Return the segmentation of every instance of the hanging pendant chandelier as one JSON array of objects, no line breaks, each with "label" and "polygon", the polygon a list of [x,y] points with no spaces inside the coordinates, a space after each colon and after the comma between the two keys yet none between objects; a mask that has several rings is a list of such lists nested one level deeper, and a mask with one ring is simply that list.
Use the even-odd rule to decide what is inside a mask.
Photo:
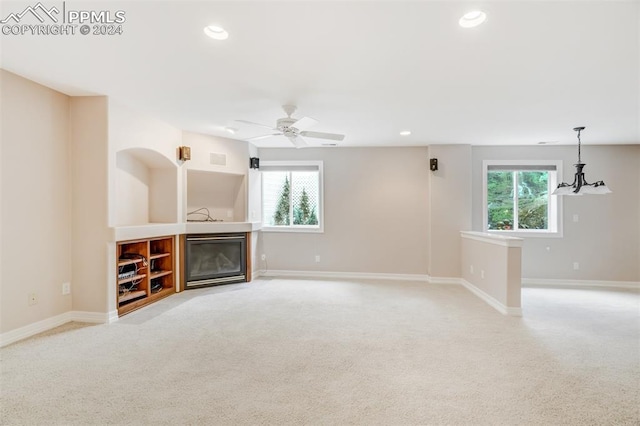
[{"label": "hanging pendant chandelier", "polygon": [[578,163],[574,164],[576,171],[572,185],[564,182],[560,183],[552,195],[580,195],[589,194],[604,195],[612,192],[602,180],[589,184],[585,179],[583,169],[586,164],[581,162],[581,145],[580,132],[586,128],[584,127],[576,127],[572,130],[577,131],[578,145]]}]

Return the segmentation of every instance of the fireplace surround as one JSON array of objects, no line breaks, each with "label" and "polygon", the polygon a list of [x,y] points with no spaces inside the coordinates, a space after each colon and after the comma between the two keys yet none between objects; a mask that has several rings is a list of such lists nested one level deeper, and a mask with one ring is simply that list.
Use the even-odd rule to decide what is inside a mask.
[{"label": "fireplace surround", "polygon": [[187,234],[184,239],[183,250],[183,288],[188,289],[209,286],[249,281],[247,270],[248,257],[248,233],[230,233],[228,234]]}]

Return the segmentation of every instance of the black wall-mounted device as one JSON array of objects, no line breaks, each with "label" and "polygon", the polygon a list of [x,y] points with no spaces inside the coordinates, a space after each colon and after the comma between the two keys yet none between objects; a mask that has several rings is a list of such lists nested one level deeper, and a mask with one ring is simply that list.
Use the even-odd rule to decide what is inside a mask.
[{"label": "black wall-mounted device", "polygon": [[433,171],[437,171],[438,169],[438,162],[437,158],[431,158],[430,161],[430,170]]},{"label": "black wall-mounted device", "polygon": [[250,157],[250,168],[253,169],[259,169],[259,158],[257,157]]}]

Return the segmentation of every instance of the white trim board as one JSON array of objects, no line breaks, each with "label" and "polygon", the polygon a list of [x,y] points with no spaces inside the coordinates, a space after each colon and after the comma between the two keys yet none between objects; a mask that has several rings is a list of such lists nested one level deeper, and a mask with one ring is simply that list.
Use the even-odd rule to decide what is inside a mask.
[{"label": "white trim board", "polygon": [[[79,311],[69,311],[62,314],[21,327],[4,333],[0,334],[0,348],[15,342],[25,339],[60,326],[69,322],[74,322],[93,323],[100,324],[113,322],[112,313],[106,313]],[[117,310],[116,312],[116,320],[117,318]]]},{"label": "white trim board", "polygon": [[425,282],[429,282],[429,276],[420,274],[399,274],[377,273],[343,272],[317,271],[276,270],[268,270],[266,271],[261,271],[260,276],[263,277],[288,277],[311,278],[344,279],[365,279],[388,280],[416,281]]},{"label": "white trim board", "polygon": [[[344,272],[322,271],[290,270],[253,270],[252,275],[254,279],[261,277],[287,277],[310,278],[345,279],[368,279],[414,281],[427,282],[431,284],[454,285],[463,285],[463,278],[451,277],[436,277],[425,274],[402,274],[380,273]],[[595,288],[640,289],[640,282],[628,281],[609,281],[587,280],[540,279],[522,278],[522,287],[529,287],[540,286],[562,288],[582,288],[586,287]]]},{"label": "white trim board", "polygon": [[460,283],[466,288],[478,297],[484,301],[499,312],[505,315],[522,317],[522,308],[518,307],[508,307],[503,304],[496,299],[477,287],[467,281],[463,279],[460,279]]},{"label": "white trim board", "polygon": [[640,290],[640,282],[636,281],[616,281],[594,280],[581,280],[559,279],[548,279],[526,278],[522,278],[522,287],[537,287],[572,288],[600,288],[623,289],[633,289]]},{"label": "white trim board", "polygon": [[430,275],[429,279],[429,283],[432,284],[455,285],[461,285],[461,278],[445,277],[431,277]]}]

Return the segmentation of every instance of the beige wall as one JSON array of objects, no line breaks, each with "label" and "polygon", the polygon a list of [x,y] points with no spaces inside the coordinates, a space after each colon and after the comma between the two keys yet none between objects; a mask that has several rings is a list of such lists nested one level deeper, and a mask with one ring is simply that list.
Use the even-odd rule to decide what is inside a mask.
[{"label": "beige wall", "polygon": [[[191,147],[191,160],[186,162],[186,168],[195,170],[220,172],[225,173],[246,174],[249,166],[249,150],[247,142],[189,132],[184,131],[183,134],[183,144]],[[219,165],[211,164],[211,154],[222,154],[226,156],[226,165]]]},{"label": "beige wall", "polygon": [[110,239],[108,224],[108,101],[106,97],[72,97],[70,103],[70,115],[71,119],[70,136],[72,151],[73,234],[73,309],[77,311],[100,312],[104,313],[108,310],[111,288],[115,287],[114,270],[114,251],[108,243]]},{"label": "beige wall", "polygon": [[[640,145],[610,146],[582,145],[582,159],[586,164],[584,171],[588,181],[604,180],[614,193],[602,196],[563,197],[564,238],[525,238],[523,248],[523,278],[623,281],[640,281],[640,199],[637,195],[640,184]],[[577,157],[577,146],[473,147],[473,230],[482,231],[482,161],[492,159],[550,159],[563,161],[564,181],[573,181],[574,167]],[[573,262],[578,262],[580,267],[577,271],[573,270]],[[578,214],[578,222],[573,221],[573,214]]]},{"label": "beige wall", "polygon": [[[62,283],[72,281],[71,258],[71,196],[70,151],[68,142],[69,124],[69,97],[11,73],[0,70],[1,135],[2,143],[1,173],[2,195],[1,237],[2,253],[0,299],[1,299],[0,332],[4,332],[61,314],[71,310],[72,300],[70,295],[63,296],[61,292]],[[37,293],[37,305],[28,306],[28,293]]]},{"label": "beige wall", "polygon": [[[108,106],[108,118],[109,222],[110,226],[147,224],[153,222],[168,223],[181,221],[183,214],[183,166],[177,159],[177,148],[182,145],[182,131],[153,117],[109,99]],[[126,202],[128,199],[139,197],[137,203],[133,205]]]},{"label": "beige wall", "polygon": [[134,156],[130,155],[125,151],[121,151],[116,154],[116,170],[111,171],[116,175],[116,216],[114,224],[118,226],[133,225],[137,225],[149,223],[149,170],[147,166]]},{"label": "beige wall", "polygon": [[[247,176],[247,184],[248,195],[247,199],[248,205],[247,209],[248,221],[253,222],[260,222],[262,215],[261,190],[261,174],[259,169],[249,169]],[[250,157],[259,157],[258,149],[253,144],[248,144],[249,154]]]},{"label": "beige wall", "polygon": [[[249,146],[247,142],[189,132],[183,132],[183,144],[191,148],[191,159],[184,164],[183,171],[187,189],[184,194],[183,207],[185,213],[204,207],[208,208],[212,217],[226,221],[242,222],[247,221],[248,191],[247,187],[248,183],[247,176],[249,165]],[[211,164],[211,154],[220,154],[224,157],[226,165]]]},{"label": "beige wall", "polygon": [[471,145],[432,145],[429,149],[429,157],[438,159],[439,166],[437,171],[431,172],[429,188],[430,202],[430,244],[429,275],[433,277],[455,278],[461,276],[460,255],[461,248],[460,231],[466,231],[471,230]]},{"label": "beige wall", "polygon": [[[428,205],[428,152],[426,148],[407,148],[267,149],[259,150],[261,161],[296,160],[324,160],[324,233],[286,233],[262,232],[262,250],[267,256],[268,270],[288,270],[409,274],[427,274],[428,234],[427,223]],[[315,263],[315,255],[320,255],[321,263]]]},{"label": "beige wall", "polygon": [[[246,209],[246,205],[245,176],[232,174],[187,170],[187,212],[191,212],[202,208],[207,208],[212,218],[219,220],[240,222],[245,221]],[[205,217],[198,214],[188,218],[201,220]]]}]

